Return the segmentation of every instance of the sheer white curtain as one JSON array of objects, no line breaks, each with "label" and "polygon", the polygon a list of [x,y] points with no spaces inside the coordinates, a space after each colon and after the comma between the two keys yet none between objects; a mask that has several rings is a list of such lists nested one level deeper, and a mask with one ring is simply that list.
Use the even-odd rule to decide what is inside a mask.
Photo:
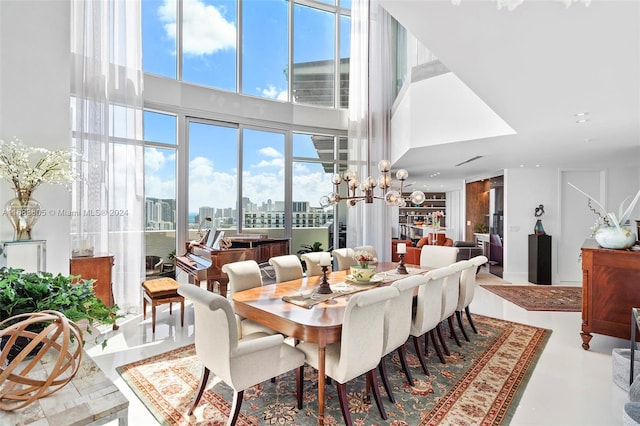
[{"label": "sheer white curtain", "polygon": [[80,214],[72,218],[72,234],[80,239],[86,239],[94,244],[94,254],[112,254],[114,258],[112,282],[115,301],[123,312],[138,312],[141,306],[140,285],[144,275],[144,194],[143,187],[144,174],[142,124],[143,110],[142,85],[143,79],[141,45],[141,6],[139,0],[102,0],[98,1],[72,1],[71,51],[73,57],[71,74],[74,147],[81,153],[83,161],[80,167],[81,180],[76,183],[73,190],[73,209]]},{"label": "sheer white curtain", "polygon": [[[389,158],[392,67],[391,52],[392,43],[390,15],[379,5],[377,0],[353,0],[352,5],[352,20],[349,101],[349,158],[361,160],[364,165],[358,172],[359,176],[366,177],[368,171],[375,179],[379,174],[377,165],[380,160]],[[372,245],[377,249],[380,260],[391,260],[391,226],[392,214],[398,210],[387,206],[383,200],[376,200],[371,204],[360,202],[348,212],[347,246]],[[379,188],[376,195],[381,195]]]}]

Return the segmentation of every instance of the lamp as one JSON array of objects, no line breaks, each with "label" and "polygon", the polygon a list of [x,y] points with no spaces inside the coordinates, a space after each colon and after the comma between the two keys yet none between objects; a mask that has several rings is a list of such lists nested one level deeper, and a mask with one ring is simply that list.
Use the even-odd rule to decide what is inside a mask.
[{"label": "lamp", "polygon": [[[390,176],[390,162],[387,160],[381,160],[378,164],[378,168],[381,174],[377,180],[370,176],[366,177],[362,182],[359,182],[355,172],[351,170],[347,170],[342,176],[337,173],[333,175],[332,180],[334,187],[334,192],[320,198],[320,203],[321,207],[327,207],[336,204],[341,201],[348,201],[350,206],[354,206],[359,201],[363,200],[367,203],[373,203],[374,198],[384,200],[389,206],[404,206],[408,202],[416,204],[422,204],[426,198],[424,192],[417,190],[412,192],[409,197],[405,199],[403,195],[403,188],[404,182],[408,177],[408,173],[405,169],[401,169],[396,172],[396,179],[400,181],[400,187],[399,191],[390,189],[393,182]],[[339,186],[342,181],[347,182],[347,196],[341,196],[339,193]],[[380,196],[374,194],[374,189],[379,186],[383,192]],[[362,191],[363,195],[357,195],[358,188]]]}]

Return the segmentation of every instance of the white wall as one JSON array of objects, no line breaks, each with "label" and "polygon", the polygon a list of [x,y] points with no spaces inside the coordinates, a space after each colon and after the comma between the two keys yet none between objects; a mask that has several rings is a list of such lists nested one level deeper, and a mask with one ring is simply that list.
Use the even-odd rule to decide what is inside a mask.
[{"label": "white wall", "polygon": [[[563,171],[558,169],[517,169],[505,169],[505,240],[504,257],[505,261],[504,276],[505,280],[517,283],[527,282],[528,274],[528,235],[532,233],[535,222],[534,209],[539,204],[544,204],[545,212],[542,221],[546,233],[552,236],[552,283],[559,283],[558,262],[576,262],[579,254],[579,247],[575,253],[558,252],[560,239],[583,239],[585,234],[589,233],[589,229],[580,231],[580,235],[572,235],[561,228],[562,221],[586,220],[587,223],[593,223],[597,217],[588,209],[585,197],[584,208],[567,212],[561,208],[562,199],[573,189],[561,187]],[[609,169],[595,172],[603,175],[605,183],[603,190],[607,202],[607,210],[617,212],[619,204],[626,196],[634,196],[640,187],[640,168],[627,168],[625,169]],[[640,219],[640,205],[637,205],[631,216],[631,220]],[[598,193],[591,196],[598,197]],[[636,226],[632,221],[631,226]]]},{"label": "white wall", "polygon": [[558,169],[533,169],[519,168],[517,169],[506,169],[504,173],[504,204],[505,208],[504,225],[504,265],[503,278],[508,281],[519,283],[527,283],[528,273],[528,235],[532,234],[536,220],[534,213],[535,209],[539,204],[543,204],[545,208],[545,214],[541,217],[546,234],[552,235],[552,280],[556,282],[557,272],[557,235],[560,231],[559,226],[558,187]]},{"label": "white wall", "polygon": [[[65,0],[40,1],[36,0],[2,0],[0,4],[0,138],[6,141],[16,136],[28,145],[53,149],[70,146],[70,114],[69,110],[70,78],[70,3]],[[70,228],[68,218],[48,214],[36,223],[32,235],[34,239],[47,240],[47,270],[54,273],[68,273],[70,252]],[[41,203],[45,211],[71,208],[71,194],[59,186],[43,184],[33,193],[33,197]],[[13,228],[5,217],[0,222],[0,240],[13,240]],[[0,206],[15,196],[11,187],[3,181],[0,185]]]}]

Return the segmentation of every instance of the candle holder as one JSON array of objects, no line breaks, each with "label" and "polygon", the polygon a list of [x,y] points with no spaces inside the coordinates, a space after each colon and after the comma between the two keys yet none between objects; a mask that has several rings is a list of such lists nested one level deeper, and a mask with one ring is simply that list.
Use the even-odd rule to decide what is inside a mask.
[{"label": "candle holder", "polygon": [[405,266],[404,261],[405,254],[403,253],[399,253],[400,262],[398,266],[397,267],[396,272],[399,274],[408,274],[408,272]]},{"label": "candle holder", "polygon": [[327,276],[328,266],[322,265],[321,266],[323,272],[323,276],[319,287],[317,288],[316,293],[321,294],[331,294],[333,293],[327,280]]}]

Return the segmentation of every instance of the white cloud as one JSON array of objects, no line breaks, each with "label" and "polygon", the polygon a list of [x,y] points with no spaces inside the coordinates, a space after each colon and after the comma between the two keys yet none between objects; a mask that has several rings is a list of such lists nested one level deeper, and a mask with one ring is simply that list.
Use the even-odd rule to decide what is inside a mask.
[{"label": "white cloud", "polygon": [[278,158],[282,158],[283,154],[279,151],[276,149],[272,147],[266,147],[259,150],[258,153],[265,156],[269,157]]},{"label": "white cloud", "polygon": [[276,167],[278,167],[282,169],[284,166],[284,159],[282,158],[278,158],[269,161],[265,160],[260,161],[258,164],[252,165],[253,168]]},{"label": "white cloud", "polygon": [[257,91],[262,94],[262,96],[273,99],[276,99],[282,101],[287,101],[287,89],[281,89],[275,87],[275,86],[270,84],[266,89],[261,88],[257,88]]},{"label": "white cloud", "polygon": [[156,172],[162,168],[165,163],[165,156],[162,152],[155,148],[145,148],[145,172]]},{"label": "white cloud", "polygon": [[[234,23],[226,20],[219,9],[214,6],[205,4],[198,0],[185,0],[183,6],[184,21],[183,26],[183,54],[188,55],[194,55],[198,56],[212,54],[222,50],[236,48],[236,28]],[[167,36],[175,40],[176,36],[176,15],[175,0],[166,0],[158,9],[160,21],[164,23],[164,28]]]}]

